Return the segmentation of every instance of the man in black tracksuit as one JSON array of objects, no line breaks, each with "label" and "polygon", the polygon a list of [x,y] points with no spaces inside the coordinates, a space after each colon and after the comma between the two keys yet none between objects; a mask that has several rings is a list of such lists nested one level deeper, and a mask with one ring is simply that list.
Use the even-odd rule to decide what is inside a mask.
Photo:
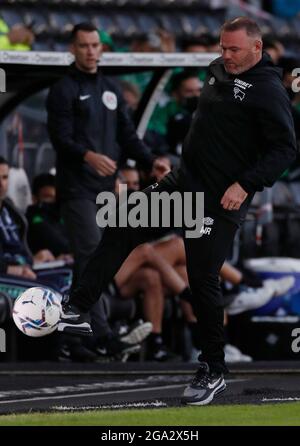
[{"label": "man in black tracksuit", "polygon": [[[114,190],[117,168],[121,161],[131,158],[137,161],[146,169],[152,169],[153,157],[150,151],[137,136],[134,126],[127,112],[125,103],[115,84],[108,78],[103,76],[97,65],[101,52],[101,45],[97,28],[89,24],[79,24],[74,27],[71,49],[75,57],[75,62],[71,66],[68,74],[51,87],[47,100],[48,126],[50,138],[57,155],[57,191],[58,199],[61,204],[61,210],[70,238],[71,248],[75,258],[74,283],[79,279],[88,259],[100,240],[102,231],[96,224],[96,215],[97,211],[96,198],[100,192]],[[155,163],[161,166],[161,162],[155,161]]]},{"label": "man in black tracksuit", "polygon": [[[204,191],[205,215],[204,222],[212,229],[198,238],[186,238],[185,243],[189,281],[193,297],[192,303],[197,319],[202,343],[201,348],[200,367],[193,381],[184,391],[183,401],[188,404],[204,405],[208,403],[226,387],[223,375],[227,370],[224,360],[223,305],[219,284],[219,271],[230,249],[236,231],[242,222],[255,192],[273,184],[296,157],[296,143],[289,100],[281,81],[280,73],[268,56],[262,53],[261,33],[256,23],[249,18],[241,17],[224,24],[221,30],[221,43],[222,56],[210,64],[207,77],[191,127],[184,143],[181,167],[177,172],[172,172],[163,178],[154,190]],[[61,322],[61,330],[89,329],[83,315],[91,306],[105,285],[114,275],[132,248],[144,240],[144,231],[130,228],[107,228],[101,243],[90,260],[78,287],[71,293],[69,306],[65,307]]]}]

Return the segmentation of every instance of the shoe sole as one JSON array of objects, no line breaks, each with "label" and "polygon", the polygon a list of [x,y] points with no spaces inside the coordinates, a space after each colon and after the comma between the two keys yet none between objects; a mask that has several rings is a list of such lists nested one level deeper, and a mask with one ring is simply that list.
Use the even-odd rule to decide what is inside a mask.
[{"label": "shoe sole", "polygon": [[153,327],[151,322],[146,322],[136,327],[130,332],[126,335],[120,338],[122,342],[125,342],[133,345],[141,343],[151,332]]},{"label": "shoe sole", "polygon": [[139,352],[141,348],[142,347],[138,344],[131,347],[129,347],[125,349],[121,352],[120,353],[113,356],[111,357],[122,362],[126,362],[128,358],[131,354],[135,354]]},{"label": "shoe sole", "polygon": [[92,330],[90,328],[86,327],[74,326],[67,324],[63,323],[59,323],[57,330],[58,332],[75,335],[84,336],[92,336],[93,334]]},{"label": "shoe sole", "polygon": [[226,390],[226,383],[224,382],[221,387],[217,387],[214,392],[211,393],[205,400],[197,401],[185,401],[183,397],[182,401],[183,403],[187,405],[195,405],[200,406],[209,404],[213,399],[215,397]]}]

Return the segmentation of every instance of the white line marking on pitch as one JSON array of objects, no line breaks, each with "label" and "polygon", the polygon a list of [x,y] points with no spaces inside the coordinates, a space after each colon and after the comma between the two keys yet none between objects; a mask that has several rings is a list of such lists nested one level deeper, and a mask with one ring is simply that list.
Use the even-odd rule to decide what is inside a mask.
[{"label": "white line marking on pitch", "polygon": [[288,397],[286,398],[264,398],[263,397],[262,402],[281,401],[300,401],[300,397]]},{"label": "white line marking on pitch", "polygon": [[61,411],[74,411],[91,410],[102,409],[100,410],[107,409],[114,409],[133,408],[137,408],[160,407],[168,407],[167,404],[161,401],[157,401],[153,402],[135,403],[115,404],[95,406],[52,406],[51,408],[52,410]]},{"label": "white line marking on pitch", "polygon": [[66,399],[82,397],[97,396],[112,395],[118,394],[131,393],[145,391],[149,391],[165,389],[181,388],[185,386],[181,384],[181,385],[157,386],[158,387],[123,390],[108,392],[101,392],[81,393],[70,395],[50,396],[30,398],[18,399],[14,400],[0,401],[0,404],[6,404],[22,402],[39,401],[45,400],[60,399]]},{"label": "white line marking on pitch", "polygon": [[[125,390],[121,390],[109,392],[110,391],[101,392],[79,393],[70,395],[50,396],[45,396],[39,397],[10,400],[0,401],[0,405],[16,403],[38,401],[60,399],[65,399],[85,397],[98,396],[104,396],[128,393],[132,393],[139,392],[170,389],[182,388],[187,384],[179,384],[181,385],[175,384],[177,385],[161,386],[142,388]],[[227,383],[232,383],[236,382],[249,381],[247,380],[239,379],[237,380],[231,379],[233,380],[226,380]]]}]

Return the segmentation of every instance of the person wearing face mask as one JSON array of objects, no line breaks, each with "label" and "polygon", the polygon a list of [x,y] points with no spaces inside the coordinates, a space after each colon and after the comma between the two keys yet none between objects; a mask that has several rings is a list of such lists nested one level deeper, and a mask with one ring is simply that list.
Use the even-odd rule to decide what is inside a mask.
[{"label": "person wearing face mask", "polygon": [[[178,159],[182,152],[182,146],[185,136],[186,136],[192,121],[193,115],[197,107],[202,85],[200,80],[192,73],[183,73],[176,74],[177,79],[176,83],[178,86],[175,92],[177,101],[180,108],[173,116],[171,116],[167,123],[167,134],[166,136],[169,148],[169,152]],[[192,77],[185,77],[187,76],[194,76]],[[174,164],[174,158],[172,158],[173,162]]]},{"label": "person wearing face mask", "polygon": [[56,201],[56,197],[55,176],[49,173],[42,173],[34,178],[32,187],[33,197],[33,205],[28,207],[26,215],[28,222],[28,243],[33,253],[46,249],[52,253],[54,258],[64,260],[71,264],[73,260],[71,252],[66,229]]},{"label": "person wearing face mask", "polygon": [[[202,83],[199,78],[197,70],[184,70],[174,75],[171,80],[170,100],[163,106],[157,106],[150,121],[148,131],[146,135],[146,141],[154,139],[154,135],[161,138],[165,141],[164,152],[163,154],[168,153],[172,155],[172,161],[176,164],[176,161],[181,153],[181,148],[183,140],[187,132],[191,122],[193,113],[196,109],[202,86]],[[162,150],[162,145],[152,144],[152,147],[158,146],[158,150]],[[163,153],[156,153],[160,155]],[[175,160],[173,158],[175,154]]]}]

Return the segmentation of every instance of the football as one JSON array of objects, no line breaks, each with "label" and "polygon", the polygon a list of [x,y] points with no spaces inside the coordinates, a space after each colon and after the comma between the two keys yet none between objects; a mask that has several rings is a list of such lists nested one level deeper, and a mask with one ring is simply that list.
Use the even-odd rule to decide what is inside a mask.
[{"label": "football", "polygon": [[52,333],[57,327],[61,313],[61,300],[58,294],[46,288],[38,287],[34,287],[28,289],[19,296],[16,300],[13,309],[13,319],[17,327],[25,334],[32,337],[41,337]]}]

